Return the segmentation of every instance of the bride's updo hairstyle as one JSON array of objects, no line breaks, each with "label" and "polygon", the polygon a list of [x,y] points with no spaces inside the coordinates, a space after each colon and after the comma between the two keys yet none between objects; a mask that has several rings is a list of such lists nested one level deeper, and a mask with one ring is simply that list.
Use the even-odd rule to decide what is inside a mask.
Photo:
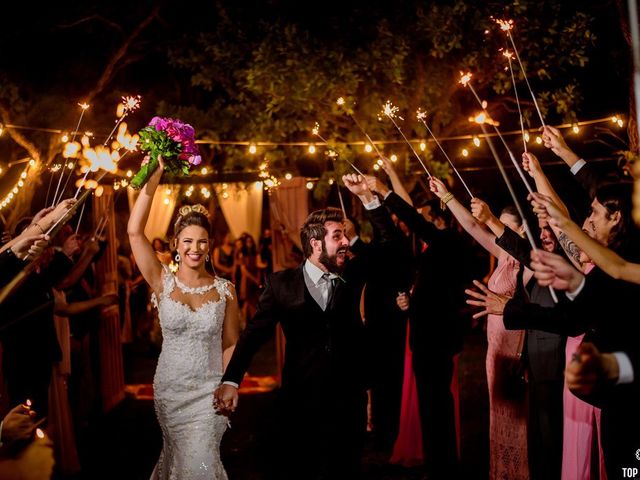
[{"label": "bride's updo hairstyle", "polygon": [[180,208],[178,216],[174,224],[174,240],[177,240],[180,232],[185,228],[192,225],[199,226],[205,229],[209,236],[211,232],[211,228],[208,216],[208,211],[204,206],[200,204],[194,205],[187,205]]}]

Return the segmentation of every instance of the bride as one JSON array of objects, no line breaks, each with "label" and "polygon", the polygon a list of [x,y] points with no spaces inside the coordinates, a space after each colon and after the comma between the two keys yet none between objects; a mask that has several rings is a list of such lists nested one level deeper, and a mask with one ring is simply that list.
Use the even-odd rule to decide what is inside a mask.
[{"label": "bride", "polygon": [[237,299],[234,287],[229,281],[209,274],[205,269],[211,247],[209,233],[210,227],[206,208],[200,205],[182,207],[174,226],[173,248],[177,251],[175,259],[179,266],[175,274],[160,263],[144,232],[154,194],[160,182],[164,166],[161,158],[160,165],[140,192],[132,211],[128,224],[128,233],[133,254],[142,274],[154,292],[153,303],[158,308],[163,337],[163,343],[154,378],[154,401],[156,413],[163,435],[163,448],[151,479],[204,479],[227,480],[227,475],[220,459],[220,441],[228,425],[227,418],[221,414],[231,411],[221,406],[217,412],[213,404],[213,393],[218,384],[238,338],[240,328]]}]

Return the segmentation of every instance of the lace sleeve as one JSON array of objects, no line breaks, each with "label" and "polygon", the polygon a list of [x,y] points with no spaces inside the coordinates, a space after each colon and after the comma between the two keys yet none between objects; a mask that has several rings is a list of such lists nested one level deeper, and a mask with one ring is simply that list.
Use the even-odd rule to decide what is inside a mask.
[{"label": "lace sleeve", "polygon": [[218,277],[216,286],[219,293],[221,297],[225,297],[231,299],[235,298],[232,292],[232,288],[233,284],[229,280]]},{"label": "lace sleeve", "polygon": [[[167,265],[162,264],[163,269],[162,276],[162,291],[158,293],[160,297],[165,295],[169,295],[173,289],[173,274]],[[152,304],[157,310],[158,306],[158,298],[155,292],[153,292],[150,298]]]}]

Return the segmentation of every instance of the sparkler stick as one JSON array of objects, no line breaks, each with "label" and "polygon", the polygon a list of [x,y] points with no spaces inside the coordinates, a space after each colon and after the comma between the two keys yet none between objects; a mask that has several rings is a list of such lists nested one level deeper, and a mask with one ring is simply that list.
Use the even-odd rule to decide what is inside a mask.
[{"label": "sparkler stick", "polygon": [[[488,135],[485,127],[482,122],[480,125],[487,142],[505,183],[506,183],[508,189],[514,203],[522,220],[522,225],[528,240],[533,250],[537,250],[537,248],[523,210],[519,202],[504,168],[491,139]],[[550,293],[555,304],[558,303],[558,298],[553,287],[549,286]]]},{"label": "sparkler stick", "polygon": [[472,199],[474,197],[466,183],[457,169],[440,143],[430,128],[427,124],[425,120],[427,114],[419,109],[416,114],[417,119],[423,124],[451,166],[463,185]]},{"label": "sparkler stick", "polygon": [[81,209],[78,220],[77,225],[75,230],[75,234],[77,234],[81,223],[83,214],[86,206],[86,202],[84,202]]},{"label": "sparkler stick", "polygon": [[[72,142],[74,141],[78,131],[83,118],[84,113],[91,105],[84,103],[77,103],[81,108],[81,113],[77,124],[75,130],[74,128],[73,135],[71,141]],[[64,169],[61,166],[61,172],[59,180],[53,197],[53,201],[51,206],[54,206],[59,199],[57,198],[61,183],[65,173]],[[72,168],[68,176],[71,177],[73,170]],[[66,160],[64,166],[68,166]],[[48,202],[48,195],[49,191],[47,194],[47,204]],[[60,198],[62,195],[60,193]],[[66,182],[65,187],[66,189]]]},{"label": "sparkler stick", "polygon": [[522,112],[515,78],[512,65],[512,61],[513,53],[512,53],[505,49],[503,55],[508,59],[508,63],[511,76],[515,96],[518,110],[523,142],[524,152],[526,153],[528,150],[525,132]]},{"label": "sparkler stick", "polygon": [[546,125],[540,109],[538,105],[536,97],[530,84],[521,60],[515,43],[511,34],[511,30],[514,24],[513,20],[505,20],[495,19],[496,23],[500,26],[501,30],[505,31],[510,41],[521,70],[523,76],[532,98],[535,107],[540,119],[542,126],[546,128]]},{"label": "sparkler stick", "polygon": [[[394,119],[397,115],[398,107],[393,106],[389,100],[383,106],[383,113],[390,119],[405,141],[409,146],[414,155],[418,160],[421,165],[424,169],[430,179],[433,178],[426,166],[409,141],[399,126]],[[402,120],[404,118],[397,116]]]},{"label": "sparkler stick", "polygon": [[[0,291],[0,305],[22,284],[35,269],[38,263],[33,261],[27,265],[7,284]],[[44,233],[52,238],[57,234],[60,229],[72,216],[80,205],[84,203],[90,194],[90,190],[87,190],[78,198],[76,203],[70,207],[68,211]],[[102,178],[108,172],[104,171],[98,180]],[[29,260],[29,255],[26,255],[25,260]]]},{"label": "sparkler stick", "polygon": [[[122,97],[123,112],[119,119],[117,119],[113,128],[104,142],[102,146],[106,147],[113,134],[117,128],[127,115],[131,112],[137,110],[140,106],[141,98],[141,95]],[[84,176],[76,193],[74,196],[76,199],[91,169],[88,169]]]},{"label": "sparkler stick", "polygon": [[[322,137],[319,132],[319,125],[316,121],[314,128],[312,129],[312,133],[320,139],[327,147],[331,148],[327,140]],[[359,175],[364,176],[364,174],[351,162],[347,159],[346,158],[344,159]],[[337,157],[337,154],[334,156]]]},{"label": "sparkler stick", "polygon": [[[360,131],[364,134],[368,141],[379,157],[383,157],[382,153],[378,149],[373,141],[353,115],[347,111],[346,113],[348,114]],[[341,106],[345,104],[344,97],[339,97],[336,102],[337,104]],[[358,172],[362,175],[364,174]]]},{"label": "sparkler stick", "polygon": [[[510,158],[529,193],[533,193],[533,190],[514,155],[496,125],[493,125],[495,132],[503,144]],[[459,83],[469,88],[478,102],[482,110],[485,117],[489,119],[489,115],[483,103],[477,94],[470,81],[472,75],[469,73],[463,74],[461,71],[461,78]],[[477,122],[482,125],[484,122]],[[485,130],[483,127],[483,133]]]},{"label": "sparkler stick", "polygon": [[[319,130],[319,125],[317,121],[312,129],[312,133],[320,139],[326,146],[330,148],[329,153],[331,159],[339,157],[336,151],[331,149],[327,141],[320,135]],[[343,214],[346,218],[347,216],[343,198],[340,189],[339,182],[340,181],[336,180],[336,184],[339,200]],[[352,163],[349,160],[345,159],[346,162],[360,175],[364,177],[364,174]],[[335,170],[335,164],[334,166],[334,172]]]}]

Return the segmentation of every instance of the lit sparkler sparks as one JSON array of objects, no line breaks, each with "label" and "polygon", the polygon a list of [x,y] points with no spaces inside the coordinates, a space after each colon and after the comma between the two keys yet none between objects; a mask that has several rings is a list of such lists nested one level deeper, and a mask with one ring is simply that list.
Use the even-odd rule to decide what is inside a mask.
[{"label": "lit sparkler sparks", "polygon": [[[338,154],[335,150],[331,149],[329,144],[325,138],[319,133],[320,129],[319,123],[317,121],[312,129],[312,133],[320,139],[326,146],[330,148],[327,155],[334,161],[338,158]],[[345,158],[344,160],[356,171],[359,175],[364,176],[360,169],[357,168],[352,162]],[[344,100],[341,96],[338,100],[342,100],[342,103],[336,102],[341,105],[344,104]]]},{"label": "lit sparkler sparks", "polygon": [[395,106],[388,100],[383,106],[383,113],[390,119],[405,141],[427,174],[430,179],[432,176],[426,166],[409,141],[399,126],[396,122],[394,118],[397,117],[403,119],[396,114],[399,108]]},{"label": "lit sparkler sparks", "polygon": [[114,127],[103,144],[105,146],[107,145],[111,138],[121,122],[128,116],[128,114],[136,110],[140,107],[141,99],[141,95],[136,95],[134,96],[123,96],[121,102],[118,107],[118,111],[119,117],[115,122]]},{"label": "lit sparkler sparks", "polygon": [[[480,114],[476,119],[476,123],[482,126],[483,132],[485,131],[484,124],[486,118],[490,117],[486,109],[487,104],[481,100],[474,88],[470,80],[472,76],[470,73],[464,74],[460,71],[461,75],[460,83],[466,87],[468,87],[476,99],[482,109],[483,117]],[[493,127],[497,135],[503,144],[510,158],[529,193],[534,192],[531,186],[514,155],[498,128],[494,122]]]},{"label": "lit sparkler sparks", "polygon": [[427,112],[420,109],[416,113],[416,117],[425,127],[451,166],[463,185],[472,199],[474,197],[466,183],[463,179],[459,172],[442,146],[426,122]]},{"label": "lit sparkler sparks", "polygon": [[537,101],[536,97],[530,84],[516,46],[511,31],[514,26],[513,20],[493,19],[500,27],[502,31],[506,32],[512,46],[522,74],[531,96],[536,110],[540,119],[542,126],[546,128],[546,125]]}]

